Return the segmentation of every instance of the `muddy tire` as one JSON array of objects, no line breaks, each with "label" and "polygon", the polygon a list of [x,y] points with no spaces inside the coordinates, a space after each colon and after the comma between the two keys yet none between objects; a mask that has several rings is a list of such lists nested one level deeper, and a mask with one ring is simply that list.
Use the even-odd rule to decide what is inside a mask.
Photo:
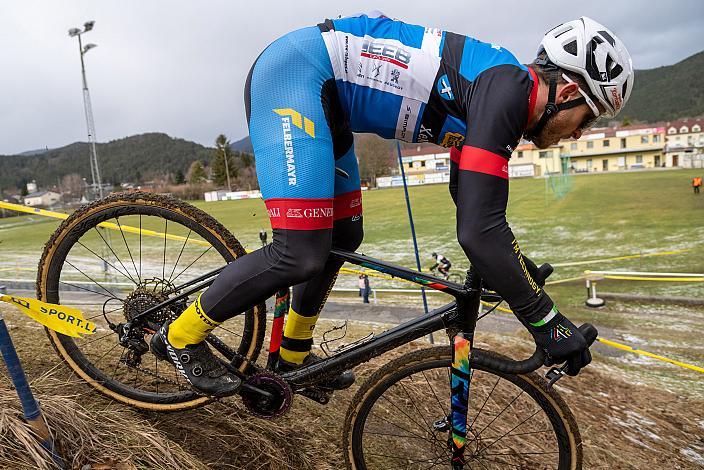
[{"label": "muddy tire", "polygon": [[[207,270],[217,268],[247,253],[244,248],[228,230],[213,218],[198,208],[172,197],[141,192],[114,194],[78,209],[59,226],[45,246],[38,269],[37,295],[40,300],[59,304],[66,285],[73,285],[62,277],[62,270],[69,271],[68,265],[75,266],[66,259],[71,250],[87,245],[86,238],[104,230],[97,225],[112,220],[135,220],[139,216],[139,271],[142,271],[142,219],[165,221],[166,227],[170,223],[188,232],[188,237],[180,236],[174,244],[176,253],[183,238],[183,245],[171,272],[173,278],[188,242],[196,239],[212,259],[218,262]],[[160,393],[157,382],[156,391],[127,383],[117,379],[85,353],[84,345],[79,340],[47,330],[50,341],[64,362],[80,377],[97,390],[111,398],[138,408],[155,411],[177,411],[201,406],[209,402],[210,398],[197,394],[188,387]],[[227,344],[240,357],[232,363],[242,371],[258,358],[264,337],[266,324],[266,306],[261,304],[239,316],[236,337],[238,344]],[[121,226],[115,237],[115,246],[123,240],[134,266],[134,272],[128,262],[118,264],[112,257],[102,260],[135,284],[133,291],[145,281],[139,275],[133,254]],[[164,264],[166,268],[166,236],[151,243],[164,243]],[[107,340],[117,344],[117,337],[107,329]],[[149,352],[145,354],[156,363],[158,372],[159,363]],[[117,256],[110,243],[105,242],[106,246]],[[125,349],[118,345],[114,349],[118,351]]]},{"label": "muddy tire", "polygon": [[[449,432],[434,426],[449,414],[449,367],[451,363],[450,347],[436,347],[412,352],[385,365],[372,375],[357,392],[348,410],[344,428],[343,443],[347,468],[357,470],[392,468],[449,468],[451,453],[448,449]],[[466,452],[467,468],[497,469],[502,468],[555,468],[561,470],[577,470],[582,468],[581,437],[574,417],[564,401],[554,389],[547,389],[544,379],[535,373],[524,375],[503,374],[480,366],[473,366],[470,395]]]}]

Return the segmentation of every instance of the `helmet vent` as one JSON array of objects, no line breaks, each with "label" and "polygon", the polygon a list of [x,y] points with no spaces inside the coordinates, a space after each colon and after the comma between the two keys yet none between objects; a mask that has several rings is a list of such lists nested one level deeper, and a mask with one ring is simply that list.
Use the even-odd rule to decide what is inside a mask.
[{"label": "helmet vent", "polygon": [[616,43],[614,38],[606,31],[598,31],[598,33],[606,39],[611,45],[612,46],[616,47],[615,46]]},{"label": "helmet vent", "polygon": [[625,81],[623,85],[622,90],[621,96],[623,97],[627,97],[627,93],[626,95],[627,89],[628,81]]},{"label": "helmet vent", "polygon": [[578,56],[577,43],[576,39],[570,42],[564,45],[563,44],[563,49],[567,52],[575,56],[575,57]]},{"label": "helmet vent", "polygon": [[556,38],[572,30],[574,26],[568,25],[564,25],[564,24],[554,28],[555,33],[552,37]]}]

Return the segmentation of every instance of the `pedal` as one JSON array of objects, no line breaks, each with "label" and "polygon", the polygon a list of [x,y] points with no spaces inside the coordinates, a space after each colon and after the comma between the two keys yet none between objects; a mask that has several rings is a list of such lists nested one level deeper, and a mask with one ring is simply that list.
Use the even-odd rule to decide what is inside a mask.
[{"label": "pedal", "polygon": [[327,405],[332,397],[333,391],[317,387],[307,388],[296,390],[295,394],[296,393],[301,395],[318,403],[323,405]]}]

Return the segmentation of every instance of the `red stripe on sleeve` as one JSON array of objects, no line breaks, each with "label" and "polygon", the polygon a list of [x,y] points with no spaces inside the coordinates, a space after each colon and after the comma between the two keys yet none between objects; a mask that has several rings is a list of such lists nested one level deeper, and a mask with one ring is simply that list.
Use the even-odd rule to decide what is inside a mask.
[{"label": "red stripe on sleeve", "polygon": [[462,150],[460,161],[460,169],[470,171],[488,174],[506,179],[508,179],[508,160],[499,155],[480,148],[468,146],[465,145]]},{"label": "red stripe on sleeve", "polygon": [[457,147],[452,147],[450,150],[450,157],[451,161],[459,164],[460,160],[461,152]]}]

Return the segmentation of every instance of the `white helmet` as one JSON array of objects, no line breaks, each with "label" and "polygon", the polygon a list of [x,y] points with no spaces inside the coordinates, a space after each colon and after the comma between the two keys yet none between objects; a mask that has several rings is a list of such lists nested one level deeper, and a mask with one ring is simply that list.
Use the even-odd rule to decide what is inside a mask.
[{"label": "white helmet", "polygon": [[[583,76],[589,86],[592,95],[598,99],[605,108],[604,116],[615,117],[625,105],[633,89],[634,72],[631,58],[623,43],[606,27],[587,17],[561,24],[547,32],[540,44],[538,55],[544,50],[552,63],[563,69],[577,73]],[[592,102],[585,96],[592,110],[598,115]]]}]

